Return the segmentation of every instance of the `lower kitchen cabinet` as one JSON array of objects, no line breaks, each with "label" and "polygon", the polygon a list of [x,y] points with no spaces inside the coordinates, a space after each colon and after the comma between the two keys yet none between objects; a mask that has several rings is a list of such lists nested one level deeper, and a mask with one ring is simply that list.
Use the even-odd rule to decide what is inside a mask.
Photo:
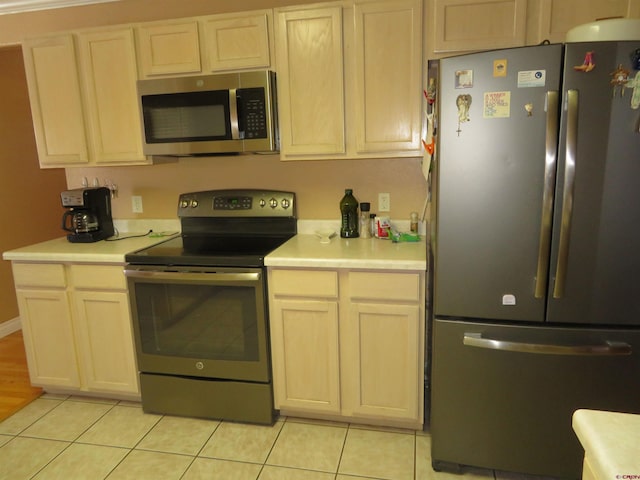
[{"label": "lower kitchen cabinet", "polygon": [[425,326],[424,299],[425,272],[336,269],[277,268],[269,267],[270,320],[275,402],[283,414],[391,425],[412,428],[421,428],[423,422],[424,348]]},{"label": "lower kitchen cabinet", "polygon": [[138,393],[138,374],[135,362],[127,292],[95,291],[78,291],[73,294],[77,316],[76,333],[79,361],[82,366],[86,386],[89,390],[132,393]]},{"label": "lower kitchen cabinet", "polygon": [[77,363],[70,306],[67,291],[63,288],[59,290],[25,289],[19,287],[16,291],[22,324],[23,336],[31,381],[33,385],[40,386],[62,387],[73,389],[80,389],[80,379]]},{"label": "lower kitchen cabinet", "polygon": [[420,325],[420,313],[418,305],[398,305],[367,303],[351,303],[347,326],[349,331],[345,338],[345,358],[344,397],[349,400],[345,404],[352,415],[411,420],[420,418],[420,402],[422,389],[420,361]]},{"label": "lower kitchen cabinet", "polygon": [[280,408],[308,409],[318,412],[337,414],[341,413],[340,392],[338,313],[338,301],[325,301],[309,299],[301,300],[275,299],[273,303],[273,314],[271,318],[271,331],[276,401]]},{"label": "lower kitchen cabinet", "polygon": [[127,397],[139,397],[139,389],[130,318],[128,296],[122,266],[112,265],[41,263],[17,262],[13,261],[13,271],[29,370],[32,383],[48,391],[117,394]]}]

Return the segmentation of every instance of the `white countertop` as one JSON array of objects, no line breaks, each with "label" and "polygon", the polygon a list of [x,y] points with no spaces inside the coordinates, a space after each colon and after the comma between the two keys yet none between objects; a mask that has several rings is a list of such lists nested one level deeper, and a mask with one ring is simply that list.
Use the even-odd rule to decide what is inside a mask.
[{"label": "white countertop", "polygon": [[[151,237],[143,233],[127,232],[120,235],[121,240],[113,241],[101,241],[90,243],[72,243],[67,240],[66,236],[8,251],[3,253],[3,259],[15,261],[64,262],[109,263],[125,263],[125,254],[159,243],[173,237],[176,234],[160,237],[156,236]],[[141,237],[126,238],[134,235],[145,235]]]},{"label": "white countertop", "polygon": [[625,479],[638,478],[640,474],[640,415],[603,411],[581,409],[574,412],[572,420],[573,428],[589,459],[589,463],[597,479]]},{"label": "white countertop", "polygon": [[392,269],[425,271],[427,267],[427,250],[424,238],[417,242],[406,242],[394,243],[390,240],[357,238],[353,239],[344,239],[336,235],[327,243],[322,243],[320,237],[314,234],[298,234],[265,257],[265,264],[269,266],[290,267],[341,268]]},{"label": "white countertop", "polygon": [[[339,222],[323,221],[299,221],[298,234],[283,245],[265,257],[265,265],[271,266],[330,268],[393,269],[427,271],[427,250],[424,234],[419,242],[406,242],[394,243],[390,240],[357,238],[353,239],[343,239],[339,237]],[[128,253],[159,243],[179,234],[179,224],[171,220],[150,220],[145,223],[130,221],[114,221],[120,232],[120,240],[89,243],[69,243],[64,236],[59,238],[11,250],[3,253],[4,260],[21,261],[108,263],[125,263],[124,257]],[[336,232],[335,236],[327,243],[321,243],[321,238],[313,232]],[[127,238],[136,235],[142,235],[150,229],[156,232],[167,232],[167,236],[147,236]]]}]

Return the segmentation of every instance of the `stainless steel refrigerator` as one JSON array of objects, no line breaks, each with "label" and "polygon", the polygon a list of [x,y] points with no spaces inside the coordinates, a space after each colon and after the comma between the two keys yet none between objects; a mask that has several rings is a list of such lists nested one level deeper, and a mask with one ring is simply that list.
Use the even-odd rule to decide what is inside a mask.
[{"label": "stainless steel refrigerator", "polygon": [[443,59],[439,62],[438,101],[434,261],[434,306],[431,378],[431,408],[432,464],[436,470],[466,465],[531,474],[580,478],[583,452],[571,428],[571,415],[579,407],[640,413],[640,108],[639,41],[556,44],[486,52]]}]

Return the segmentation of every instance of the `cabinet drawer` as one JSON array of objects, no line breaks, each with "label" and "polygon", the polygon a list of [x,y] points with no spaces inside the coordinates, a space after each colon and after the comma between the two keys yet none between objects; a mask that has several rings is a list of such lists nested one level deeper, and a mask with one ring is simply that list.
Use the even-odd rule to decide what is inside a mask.
[{"label": "cabinet drawer", "polygon": [[75,264],[70,266],[70,274],[72,283],[75,288],[86,289],[113,289],[122,290],[126,289],[126,280],[124,275],[122,266],[83,264]]},{"label": "cabinet drawer", "polygon": [[306,296],[304,297],[312,296],[338,298],[338,275],[336,271],[327,271],[319,270],[315,271],[303,270],[270,270],[269,287],[273,295]]},{"label": "cabinet drawer", "polygon": [[419,273],[387,273],[365,272],[349,272],[349,298],[353,298],[380,300],[419,301],[421,297],[421,291],[422,285]]},{"label": "cabinet drawer", "polygon": [[66,285],[66,280],[64,268],[63,264],[47,264],[25,263],[17,263],[13,262],[13,270],[14,282],[16,286],[39,287],[59,287],[64,288]]}]

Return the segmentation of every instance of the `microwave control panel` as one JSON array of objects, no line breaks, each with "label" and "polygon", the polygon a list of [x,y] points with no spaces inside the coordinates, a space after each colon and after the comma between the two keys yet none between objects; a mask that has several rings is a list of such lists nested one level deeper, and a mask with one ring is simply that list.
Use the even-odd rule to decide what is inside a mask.
[{"label": "microwave control panel", "polygon": [[268,138],[267,127],[267,117],[265,97],[265,88],[247,88],[245,89],[238,89],[238,95],[241,101],[243,116],[243,123],[244,139]]}]

